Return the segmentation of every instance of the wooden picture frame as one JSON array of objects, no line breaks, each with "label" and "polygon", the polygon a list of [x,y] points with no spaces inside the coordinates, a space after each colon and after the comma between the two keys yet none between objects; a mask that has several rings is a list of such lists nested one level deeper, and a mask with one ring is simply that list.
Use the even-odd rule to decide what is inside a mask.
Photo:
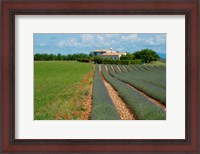
[{"label": "wooden picture frame", "polygon": [[[0,90],[1,102],[0,106],[1,110],[0,120],[2,125],[0,125],[2,146],[1,153],[26,152],[106,152],[158,152],[196,153],[200,152],[199,137],[200,132],[199,128],[200,106],[198,101],[199,85],[198,81],[199,65],[198,60],[199,56],[198,49],[198,28],[199,22],[198,9],[199,2],[195,0],[176,0],[156,1],[141,2],[133,0],[128,0],[124,1],[120,0],[112,1],[88,1],[52,1],[48,0],[32,1],[7,1],[1,1],[2,16],[1,43],[2,49],[0,53],[0,70],[2,74],[0,81],[2,86]],[[186,49],[185,54],[186,60],[185,68],[186,97],[185,125],[186,123],[185,139],[113,139],[108,140],[106,139],[63,139],[61,140],[57,139],[49,140],[45,139],[41,140],[33,139],[15,139],[15,19],[15,15],[55,15],[53,14],[60,15],[64,14],[77,15],[185,15],[186,19],[185,27],[186,25],[185,37]]]}]

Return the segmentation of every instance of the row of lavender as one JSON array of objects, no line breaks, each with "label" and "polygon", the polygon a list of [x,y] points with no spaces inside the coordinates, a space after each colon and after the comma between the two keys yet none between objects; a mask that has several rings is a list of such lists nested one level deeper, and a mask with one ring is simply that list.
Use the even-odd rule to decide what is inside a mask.
[{"label": "row of lavender", "polygon": [[93,102],[93,106],[91,115],[91,119],[94,120],[119,120],[120,118],[118,113],[114,105],[112,100],[109,95],[107,90],[102,80],[99,69],[99,65],[96,64],[95,67],[94,81],[93,88],[93,92],[92,96]]},{"label": "row of lavender", "polygon": [[112,76],[126,83],[131,85],[145,93],[151,97],[163,103],[164,104],[166,104],[166,69],[165,67],[151,66],[139,66],[129,65],[131,66],[123,65],[125,66],[121,65],[107,65],[108,69],[108,70]]},{"label": "row of lavender", "polygon": [[140,93],[129,86],[122,80],[119,80],[119,79],[115,77],[118,76],[116,72],[112,69],[110,65],[107,65],[108,71],[106,71],[105,65],[102,65],[102,73],[104,77],[114,88],[119,94],[122,99],[123,99],[136,115],[139,120],[165,120],[166,118],[166,111],[162,109],[158,106],[153,103],[147,98]]},{"label": "row of lavender", "polygon": [[[153,89],[155,91],[157,90],[161,93],[165,93],[165,88],[161,86],[157,86],[150,82],[155,81],[156,77],[160,72],[163,73],[166,72],[162,68],[158,67],[158,68],[154,67],[150,68],[146,67],[138,67],[134,66],[126,68],[126,66],[118,65],[120,67],[108,65],[101,65],[101,71],[103,76],[112,86],[119,94],[120,96],[126,103],[135,114],[139,120],[162,120],[166,119],[166,111],[157,106],[146,97],[136,90],[130,87],[127,83],[136,85],[140,88],[144,88],[143,91],[147,88],[152,88],[148,91],[151,95],[156,93],[152,93]],[[93,107],[91,117],[91,119],[96,120],[116,120],[120,119],[119,115],[116,109],[102,80],[101,75],[99,71],[99,65],[95,65],[95,71],[93,89]],[[142,77],[138,79],[139,75],[137,73],[145,72],[148,71],[151,76],[151,80],[144,80],[148,77]],[[165,80],[163,74],[157,78],[160,82]],[[150,72],[157,73],[155,76]],[[136,67],[135,70],[131,67]],[[162,101],[165,102],[167,101]]]}]

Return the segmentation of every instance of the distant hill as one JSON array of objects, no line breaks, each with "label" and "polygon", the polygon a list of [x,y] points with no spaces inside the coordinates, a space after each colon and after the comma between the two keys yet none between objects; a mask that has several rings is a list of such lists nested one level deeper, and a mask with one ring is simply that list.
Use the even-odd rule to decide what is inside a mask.
[{"label": "distant hill", "polygon": [[166,53],[157,53],[160,57],[162,59],[166,59]]}]

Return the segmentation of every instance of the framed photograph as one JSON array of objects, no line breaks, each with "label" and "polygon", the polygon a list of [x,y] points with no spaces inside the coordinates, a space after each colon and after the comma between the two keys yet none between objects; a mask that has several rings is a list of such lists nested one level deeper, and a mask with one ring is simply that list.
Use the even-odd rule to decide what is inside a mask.
[{"label": "framed photograph", "polygon": [[141,2],[133,0],[122,1],[118,0],[114,1],[52,1],[48,0],[36,1],[10,1],[1,1],[2,17],[1,45],[2,49],[0,56],[2,62],[0,66],[2,77],[0,81],[2,86],[1,91],[2,124],[1,129],[2,153],[41,152],[107,152],[114,153],[119,152],[152,153],[159,152],[196,153],[200,152],[199,137],[199,110],[198,94],[199,90],[198,75],[199,64],[198,59],[198,32],[199,20],[198,15],[199,9],[197,0],[176,1],[168,0],[164,2],[156,1]]}]

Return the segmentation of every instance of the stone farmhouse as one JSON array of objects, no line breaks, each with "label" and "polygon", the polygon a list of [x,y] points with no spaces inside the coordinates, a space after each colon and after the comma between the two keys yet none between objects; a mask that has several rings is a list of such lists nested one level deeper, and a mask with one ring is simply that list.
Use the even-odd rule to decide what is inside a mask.
[{"label": "stone farmhouse", "polygon": [[116,60],[121,59],[119,58],[123,55],[126,55],[128,53],[124,52],[114,51],[111,47],[110,49],[106,49],[96,50],[93,51],[93,55],[95,56],[99,56],[103,58],[111,59]]}]

